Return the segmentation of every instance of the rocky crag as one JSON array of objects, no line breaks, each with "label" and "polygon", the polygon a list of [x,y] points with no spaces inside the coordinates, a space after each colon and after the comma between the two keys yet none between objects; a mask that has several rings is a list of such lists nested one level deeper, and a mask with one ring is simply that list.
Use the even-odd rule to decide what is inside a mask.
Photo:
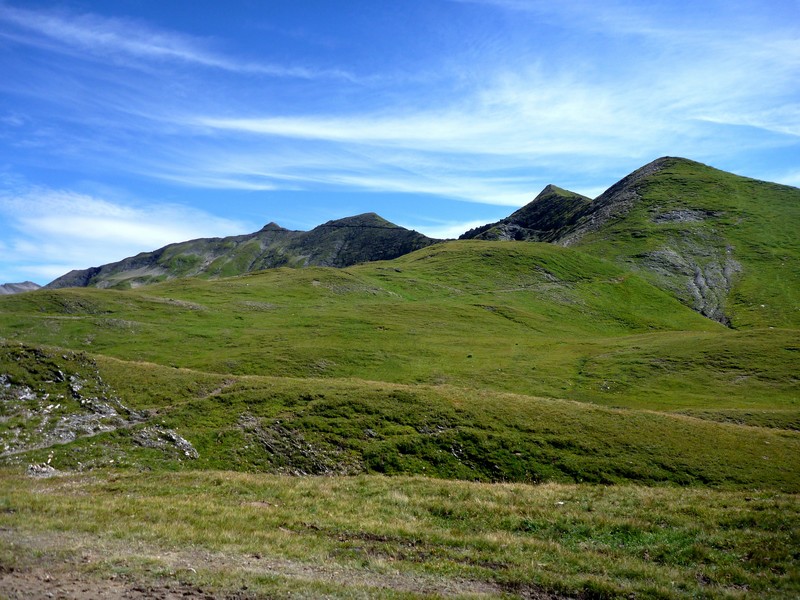
[{"label": "rocky crag", "polygon": [[[157,424],[148,424],[149,414],[128,408],[114,390],[101,378],[97,364],[87,355],[81,352],[66,351],[60,352],[25,345],[1,344],[0,349],[0,422],[5,425],[0,433],[0,458],[11,464],[33,450],[46,450],[106,433],[121,430],[128,431],[135,445],[156,450],[186,460],[197,458],[197,452],[191,444],[172,430]],[[50,476],[54,471],[49,460],[27,466],[29,474],[36,476]],[[97,457],[89,456],[80,466],[87,468],[100,465]]]}]

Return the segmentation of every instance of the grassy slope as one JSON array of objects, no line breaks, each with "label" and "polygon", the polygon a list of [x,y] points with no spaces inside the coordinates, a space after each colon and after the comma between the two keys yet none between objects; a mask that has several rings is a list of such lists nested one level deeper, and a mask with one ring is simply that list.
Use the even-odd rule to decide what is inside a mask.
[{"label": "grassy slope", "polygon": [[[760,487],[800,491],[800,474],[793,466],[800,449],[800,435],[780,427],[755,427],[633,409],[612,409],[574,402],[442,386],[412,386],[354,380],[219,376],[104,358],[95,363],[61,359],[60,351],[33,351],[10,345],[0,356],[0,369],[33,390],[47,391],[60,408],[35,411],[31,402],[27,410],[54,420],[76,410],[58,397],[59,386],[51,377],[58,370],[79,377],[87,391],[95,373],[125,401],[126,413],[145,416],[130,422],[105,421],[117,429],[105,432],[83,432],[73,443],[5,457],[4,462],[22,465],[47,461],[60,470],[81,470],[111,465],[165,469],[197,468],[279,472],[292,474],[403,473],[486,481],[564,481],[604,483],[635,482],[745,488]],[[153,447],[142,443],[142,434],[153,427],[176,431],[195,447],[200,457],[190,458],[170,446]],[[33,377],[26,365],[31,361],[52,366]],[[13,429],[19,425],[13,420],[5,425]]]},{"label": "grassy slope", "polygon": [[[743,335],[703,318],[639,278],[580,252],[545,244],[458,242],[434,246],[390,262],[368,264],[348,269],[279,270],[215,282],[196,280],[165,283],[139,291],[81,290],[44,291],[3,300],[1,318],[9,337],[87,350],[124,361],[98,357],[105,378],[130,408],[156,411],[160,423],[186,437],[201,453],[192,466],[310,473],[343,472],[424,473],[441,477],[490,480],[619,482],[628,481],[798,488],[791,457],[797,454],[796,331],[759,329]],[[129,464],[178,465],[177,457],[137,445],[138,427],[124,427],[103,437],[80,440],[58,452],[57,465],[71,468],[123,460]],[[657,414],[652,409],[688,411],[693,417]],[[588,401],[606,408],[569,401]]]},{"label": "grassy slope", "polygon": [[[220,281],[183,280],[132,291],[81,289],[40,292],[0,299],[0,322],[7,338],[87,350],[116,357],[223,373],[305,377],[348,377],[404,383],[434,383],[591,401],[614,406],[681,407],[796,408],[797,399],[793,365],[799,338],[794,330],[772,330],[739,336],[689,310],[638,277],[582,253],[545,244],[456,242],[438,245],[393,261],[343,269],[281,269]],[[689,376],[692,386],[681,385]]]},{"label": "grassy slope", "polygon": [[[642,267],[643,257],[649,253],[667,248],[692,257],[701,264],[733,258],[743,269],[734,275],[734,285],[727,300],[725,311],[734,327],[799,327],[800,322],[800,239],[796,232],[796,223],[800,222],[800,189],[746,178],[683,159],[669,159],[667,167],[643,180],[636,188],[641,198],[623,218],[581,239],[580,248],[595,255],[610,259],[626,268],[639,268],[641,273],[659,286],[669,288],[674,284],[655,272]],[[693,222],[658,221],[658,216],[688,210],[706,216]]]}]

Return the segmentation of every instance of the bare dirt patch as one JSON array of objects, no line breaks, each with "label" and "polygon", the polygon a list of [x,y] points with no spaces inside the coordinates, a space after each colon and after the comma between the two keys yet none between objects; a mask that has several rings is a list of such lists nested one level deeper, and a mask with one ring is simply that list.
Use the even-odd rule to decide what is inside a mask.
[{"label": "bare dirt patch", "polygon": [[16,600],[115,600],[119,599],[132,600],[154,599],[159,600],[211,599],[218,597],[193,586],[176,583],[144,584],[121,580],[91,578],[72,571],[61,570],[64,566],[54,565],[55,569],[36,568],[9,571],[0,573],[0,597]]}]

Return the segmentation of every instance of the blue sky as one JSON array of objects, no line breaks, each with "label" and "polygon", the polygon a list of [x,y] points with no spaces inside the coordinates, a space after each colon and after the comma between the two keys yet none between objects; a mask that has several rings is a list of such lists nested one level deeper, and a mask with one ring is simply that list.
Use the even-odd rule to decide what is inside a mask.
[{"label": "blue sky", "polygon": [[436,237],[456,236],[472,226],[500,219],[532,199],[549,182],[594,197],[623,176],[660,155],[682,156],[748,176],[800,186],[800,1],[522,0],[231,0],[0,1],[0,282],[32,280],[43,284],[72,269],[95,266],[185,239],[252,232],[271,220],[291,229],[307,229],[331,219],[373,211],[396,223]]}]

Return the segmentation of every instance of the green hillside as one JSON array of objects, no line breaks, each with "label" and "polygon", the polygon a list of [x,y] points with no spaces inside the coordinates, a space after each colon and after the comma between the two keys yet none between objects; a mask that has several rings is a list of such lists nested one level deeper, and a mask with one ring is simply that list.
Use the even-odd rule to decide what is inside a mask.
[{"label": "green hillside", "polygon": [[[348,268],[275,269],[243,277],[212,281],[188,278],[132,290],[64,289],[0,298],[0,320],[10,352],[16,342],[89,353],[112,371],[121,359],[126,378],[137,379],[141,363],[168,368],[146,390],[145,397],[158,397],[174,371],[184,379],[262,377],[281,378],[292,392],[314,389],[310,397],[342,385],[349,389],[340,420],[356,422],[364,410],[360,403],[376,385],[400,384],[399,398],[414,397],[424,388],[424,400],[411,402],[410,428],[429,428],[427,413],[446,399],[489,398],[487,407],[457,419],[459,425],[448,430],[471,428],[482,436],[502,425],[477,422],[513,396],[519,409],[510,413],[516,431],[531,419],[522,406],[548,406],[540,398],[590,403],[615,409],[676,411],[704,418],[695,427],[727,427],[733,422],[791,430],[796,427],[798,406],[797,363],[800,335],[793,329],[764,329],[738,333],[706,319],[639,277],[582,252],[549,244],[461,241],[438,244],[392,261],[371,263]],[[566,431],[574,419],[662,419],[652,414],[603,412],[574,403],[563,404]],[[290,411],[282,418],[297,419],[301,432],[328,417]],[[373,413],[379,421],[389,418],[396,402],[378,395]],[[449,462],[434,470],[438,476],[476,477]],[[510,437],[503,443],[508,447],[542,444],[541,438]],[[331,433],[333,446],[350,447],[349,428]],[[541,478],[511,466],[501,479]],[[580,469],[569,475],[557,470],[543,477],[594,478]],[[208,466],[239,468],[242,463],[231,456],[229,463],[216,457]],[[172,423],[183,435],[192,420],[188,412]],[[218,417],[230,425],[244,413],[238,409]],[[409,462],[401,472],[420,472],[422,463]],[[201,403],[189,413],[208,414],[216,412]],[[113,385],[119,391],[132,385],[124,378]],[[363,469],[365,446],[354,450]],[[651,475],[631,473],[630,478],[650,480]],[[281,401],[266,412],[276,417]],[[363,429],[380,430],[371,421]],[[120,392],[122,400],[138,396]]]},{"label": "green hillside", "polygon": [[796,224],[800,219],[800,189],[738,176],[686,159],[663,156],[621,179],[593,201],[550,184],[531,202],[503,220],[468,231],[461,238],[492,240],[534,240],[576,247],[592,255],[609,259],[624,269],[635,272],[706,317],[732,327],[797,327],[800,323],[800,242]]},{"label": "green hillside", "polygon": [[594,214],[609,211],[602,226],[589,226],[588,218],[563,240],[597,256],[607,258],[626,268],[632,269],[705,315],[735,327],[800,327],[800,238],[797,234],[797,224],[800,220],[800,189],[738,176],[684,159],[666,158],[649,165],[650,170],[617,189],[613,188],[595,201]]},{"label": "green hillside", "polygon": [[[722,388],[727,391],[726,404],[753,406],[755,394],[786,403],[793,397],[792,351],[775,349],[768,359],[755,359],[776,338],[789,347],[796,338],[792,330],[775,330],[768,336],[739,336],[690,310],[639,277],[583,253],[546,244],[463,241],[437,245],[390,262],[372,263],[346,269],[279,269],[222,281],[188,279],[127,291],[85,289],[51,290],[2,298],[0,318],[8,339],[89,351],[118,358],[221,373],[299,377],[347,377],[403,383],[439,384],[586,400],[612,405],[693,406],[698,398],[716,405]],[[705,363],[685,360],[684,346],[717,348],[729,353],[730,359],[709,373]],[[694,387],[676,386],[669,377],[683,377],[682,367],[701,370]],[[645,376],[648,368],[657,370],[660,384]],[[643,389],[649,393],[647,403],[640,400]],[[621,374],[634,361],[638,368]]]},{"label": "green hillside", "polygon": [[[796,190],[723,174],[689,161],[663,158],[628,177],[594,201],[574,196],[558,225],[559,243],[475,239],[436,243],[390,260],[334,267],[275,268],[234,277],[181,277],[138,287],[45,289],[0,298],[0,596],[17,592],[7,582],[27,578],[28,589],[77,576],[85,590],[114,588],[120,597],[270,597],[458,597],[597,598],[792,597],[798,594],[800,462],[800,332],[797,321],[797,240],[782,223],[796,216]],[[340,229],[314,232],[327,248],[343,235]],[[569,193],[553,188],[547,199],[558,205]]]}]

